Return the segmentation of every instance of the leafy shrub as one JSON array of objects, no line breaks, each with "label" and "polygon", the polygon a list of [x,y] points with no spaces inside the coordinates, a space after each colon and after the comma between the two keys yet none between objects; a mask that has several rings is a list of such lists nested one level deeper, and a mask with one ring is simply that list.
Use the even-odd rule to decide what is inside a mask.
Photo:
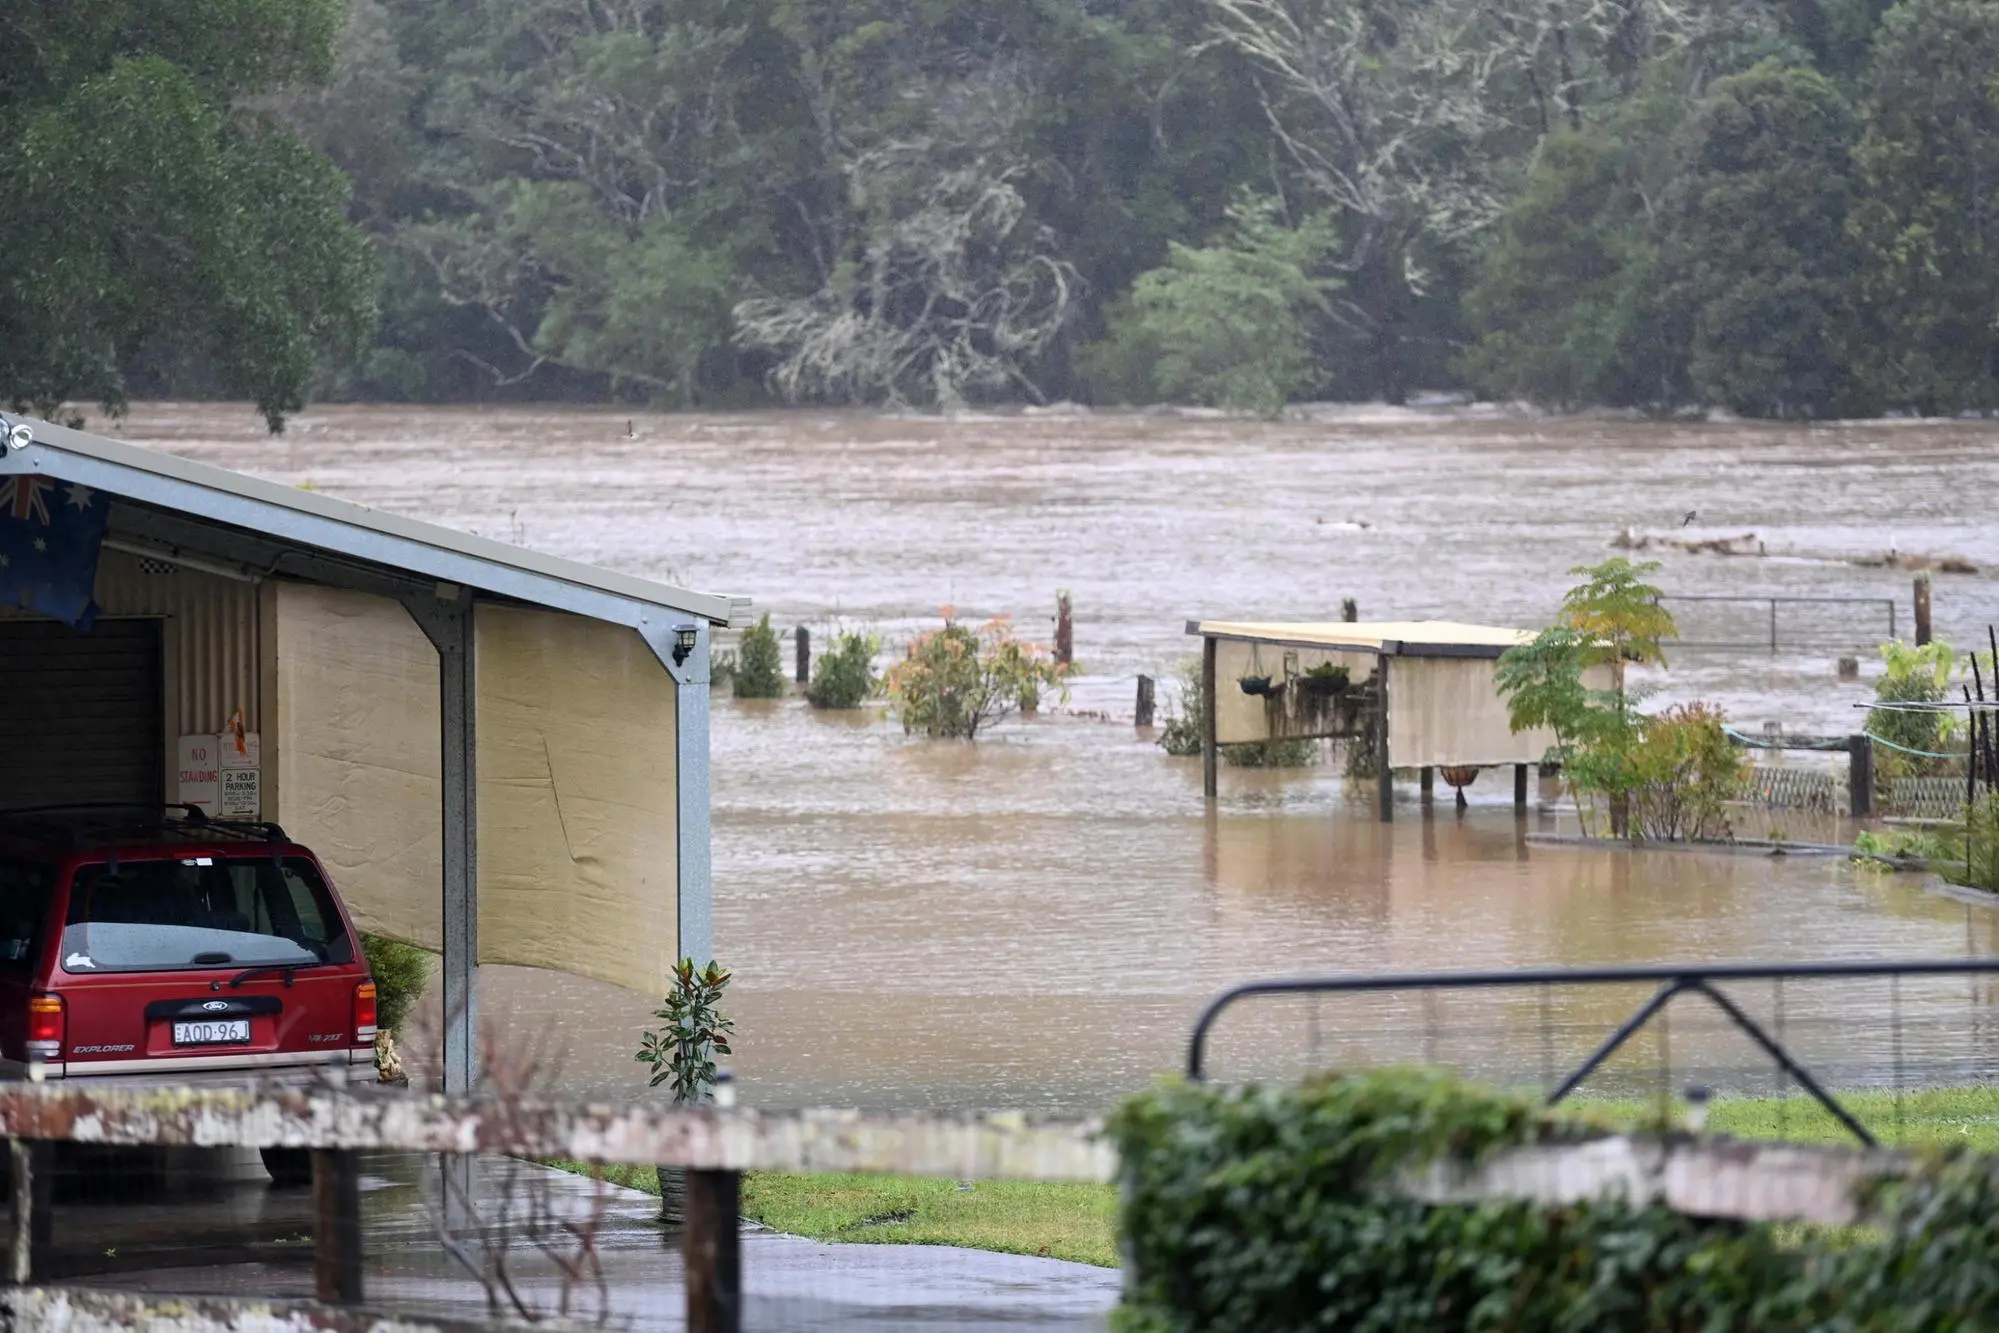
[{"label": "leafy shrub", "polygon": [[1016,639],[1006,618],[996,618],[975,629],[954,622],[947,617],[943,628],[920,635],[910,644],[908,656],[885,673],[883,681],[892,705],[907,734],[921,732],[933,738],[975,739],[979,733],[1014,712],[1035,710],[1044,688],[1060,689],[1066,672],[1034,645]]},{"label": "leafy shrub", "polygon": [[752,699],[780,698],[785,690],[781,653],[777,635],[766,612],[757,625],[744,630],[739,640],[734,673],[734,695],[739,698]]},{"label": "leafy shrub", "polygon": [[1203,750],[1205,726],[1205,698],[1203,690],[1203,669],[1200,659],[1189,659],[1181,663],[1176,671],[1178,701],[1168,706],[1165,724],[1156,742],[1167,754],[1178,757],[1199,756]]},{"label": "leafy shrub", "polygon": [[691,958],[681,958],[673,973],[673,988],[653,1016],[663,1021],[663,1027],[644,1031],[636,1060],[651,1069],[650,1087],[669,1083],[675,1103],[692,1104],[704,1101],[717,1082],[716,1056],[733,1054],[729,1039],[734,1023],[723,1015],[719,1006],[733,975],[711,959],[705,968],[697,968]]},{"label": "leafy shrub", "polygon": [[[1935,775],[1949,771],[1956,760],[1924,757],[1949,752],[1957,740],[1959,721],[1946,711],[1907,711],[1876,707],[1867,711],[1865,731],[1885,744],[1876,747],[1876,782],[1881,788],[1898,777]],[[1879,646],[1886,669],[1875,685],[1876,703],[1936,703],[1948,698],[1950,678],[1957,664],[1956,654],[1947,643],[1938,640],[1919,648],[1896,640]]]},{"label": "leafy shrub", "polygon": [[421,948],[383,936],[362,933],[361,942],[377,988],[377,1023],[380,1030],[399,1035],[405,1021],[425,989],[431,971],[431,955]]},{"label": "leafy shrub", "polygon": [[1721,840],[1731,836],[1725,805],[1740,796],[1748,773],[1748,759],[1727,736],[1720,709],[1695,701],[1638,720],[1632,745],[1622,758],[1629,771],[1620,780],[1630,795],[1633,833],[1640,838],[1669,840]]},{"label": "leafy shrub", "polygon": [[806,697],[813,707],[826,709],[856,709],[874,695],[878,684],[873,662],[881,647],[878,636],[843,631],[836,635],[829,649],[814,663],[811,682],[806,691]]},{"label": "leafy shrub", "polygon": [[[1169,710],[1165,726],[1156,741],[1170,756],[1200,756],[1204,741],[1204,695],[1202,685],[1203,670],[1199,658],[1183,662],[1177,671],[1179,702]],[[1318,753],[1318,743],[1310,740],[1277,740],[1220,746],[1221,759],[1231,766],[1246,768],[1288,768],[1309,765]]]},{"label": "leafy shrub", "polygon": [[1999,1311],[1999,1268],[1988,1261],[1999,1236],[1999,1178],[1989,1159],[1962,1152],[1930,1160],[1909,1182],[1877,1187],[1879,1236],[1712,1221],[1611,1200],[1548,1208],[1522,1202],[1430,1206],[1395,1196],[1394,1177],[1442,1158],[1466,1164],[1509,1146],[1590,1136],[1597,1131],[1434,1072],[1390,1071],[1319,1079],[1280,1088],[1163,1085],[1124,1102],[1107,1126],[1126,1173],[1120,1230],[1127,1248],[1126,1297],[1113,1322],[1124,1333],[1290,1333],[1294,1330],[1586,1330],[1617,1333],[1704,1329],[1746,1333],[1823,1327],[1894,1333],[1993,1326]]},{"label": "leafy shrub", "polygon": [[1222,760],[1233,767],[1264,769],[1307,767],[1315,760],[1319,749],[1317,741],[1302,739],[1278,739],[1266,741],[1220,746]]}]

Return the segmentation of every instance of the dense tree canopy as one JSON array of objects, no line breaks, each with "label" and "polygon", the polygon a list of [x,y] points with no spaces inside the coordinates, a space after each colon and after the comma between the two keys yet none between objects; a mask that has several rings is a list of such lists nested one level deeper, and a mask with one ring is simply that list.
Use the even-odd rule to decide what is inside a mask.
[{"label": "dense tree canopy", "polygon": [[[0,14],[12,64],[0,68],[1,392],[17,401],[117,400],[129,383],[243,393],[276,421],[306,390],[385,398],[618,397],[670,405],[795,401],[942,406],[984,401],[1180,399],[1268,409],[1313,396],[1399,400],[1419,389],[1463,388],[1559,406],[1712,407],[1777,416],[1999,408],[1999,0],[682,0],[36,0]],[[382,319],[368,337],[370,262]]]},{"label": "dense tree canopy", "polygon": [[187,0],[183,3],[36,0],[0,10],[0,282],[0,396],[16,406],[51,412],[67,401],[96,400],[114,409],[125,399],[127,371],[142,360],[199,364],[219,391],[251,398],[274,428],[301,405],[318,356],[355,352],[371,327],[373,290],[365,239],[346,220],[347,183],[332,165],[240,100],[270,88],[326,74],[344,10],[337,0]]}]

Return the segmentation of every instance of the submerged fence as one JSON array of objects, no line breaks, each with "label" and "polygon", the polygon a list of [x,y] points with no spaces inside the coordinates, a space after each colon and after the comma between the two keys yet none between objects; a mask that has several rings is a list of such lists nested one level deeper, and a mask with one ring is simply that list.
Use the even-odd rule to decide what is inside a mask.
[{"label": "submerged fence", "polygon": [[1671,613],[1678,628],[1672,647],[1719,651],[1869,651],[1898,636],[1898,609],[1894,598],[1786,596],[1672,595],[1662,595],[1657,602]]}]

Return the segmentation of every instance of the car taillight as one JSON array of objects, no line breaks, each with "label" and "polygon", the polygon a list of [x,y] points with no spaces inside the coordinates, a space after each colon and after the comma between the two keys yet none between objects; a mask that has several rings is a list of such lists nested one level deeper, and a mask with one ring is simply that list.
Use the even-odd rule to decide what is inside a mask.
[{"label": "car taillight", "polygon": [[377,986],[372,980],[358,984],[355,991],[353,1023],[354,1029],[354,1044],[359,1045],[372,1045],[377,1037]]},{"label": "car taillight", "polygon": [[65,1036],[66,1017],[64,1000],[57,996],[37,993],[29,998],[26,1049],[29,1062],[47,1062],[61,1059]]}]

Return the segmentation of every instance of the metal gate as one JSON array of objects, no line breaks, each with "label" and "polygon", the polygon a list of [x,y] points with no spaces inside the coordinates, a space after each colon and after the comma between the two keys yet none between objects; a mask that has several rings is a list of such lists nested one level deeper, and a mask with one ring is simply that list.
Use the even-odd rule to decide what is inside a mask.
[{"label": "metal gate", "polygon": [[15,620],[0,622],[0,702],[6,721],[0,729],[0,810],[42,805],[113,802],[149,805],[162,801],[165,769],[161,622],[156,619],[100,620],[89,634],[54,622]]}]

